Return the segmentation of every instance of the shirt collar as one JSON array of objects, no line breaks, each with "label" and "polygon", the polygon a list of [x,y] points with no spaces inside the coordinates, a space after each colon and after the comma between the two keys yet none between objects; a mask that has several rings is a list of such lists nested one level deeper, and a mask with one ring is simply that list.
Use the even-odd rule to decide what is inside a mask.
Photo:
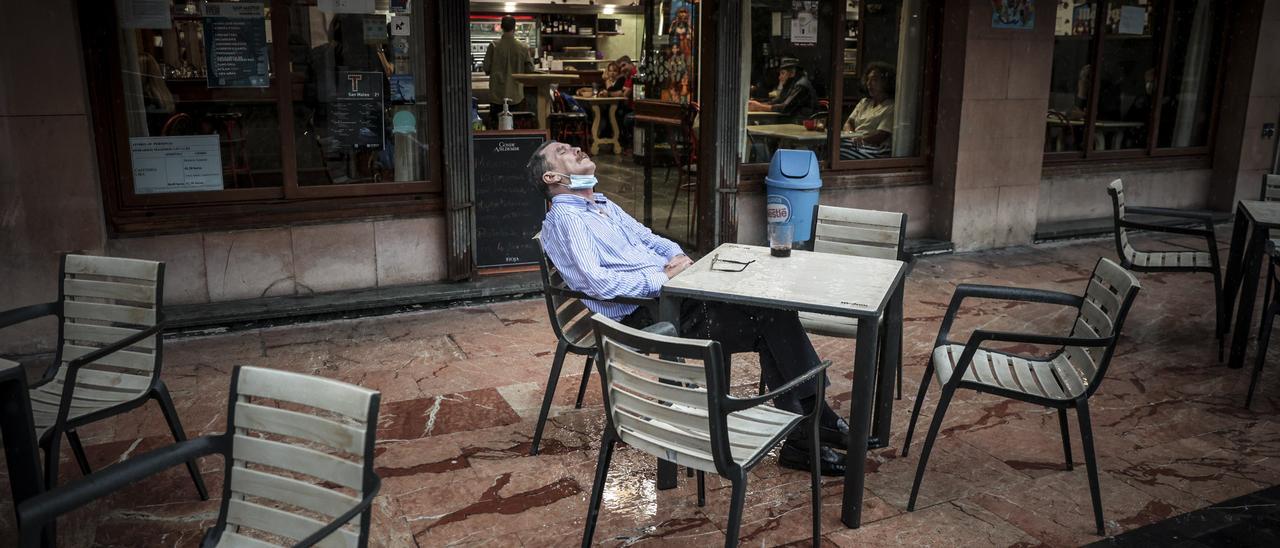
[{"label": "shirt collar", "polygon": [[609,202],[603,193],[593,193],[594,200],[590,201],[575,194],[560,194],[553,196],[551,201],[553,205],[557,204],[584,209],[590,208],[594,205],[603,207]]}]

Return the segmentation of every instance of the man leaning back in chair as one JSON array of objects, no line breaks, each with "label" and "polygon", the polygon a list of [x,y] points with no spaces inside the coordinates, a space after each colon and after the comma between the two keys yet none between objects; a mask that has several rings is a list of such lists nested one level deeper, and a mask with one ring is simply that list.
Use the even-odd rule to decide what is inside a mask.
[{"label": "man leaning back in chair", "polygon": [[[541,230],[542,246],[571,289],[605,300],[621,297],[656,298],[664,284],[692,264],[679,245],[653,233],[600,193],[594,193],[596,165],[582,149],[552,140],[537,148],[527,166],[527,175],[533,185],[552,203]],[[773,390],[817,365],[820,361],[795,312],[707,302],[686,301],[678,326],[683,336],[717,340],[725,353],[757,352],[766,385]],[[823,475],[843,475],[843,456],[831,448],[845,449],[849,425],[824,402],[816,402],[816,384],[812,382],[773,402],[777,407],[805,414],[822,404],[821,434],[822,448],[821,462]],[[589,309],[634,328],[643,328],[657,321],[647,307],[586,300]],[[810,454],[806,438],[792,438],[784,444],[778,460],[782,466],[807,471]],[[800,427],[795,434],[802,436],[809,430]]]}]

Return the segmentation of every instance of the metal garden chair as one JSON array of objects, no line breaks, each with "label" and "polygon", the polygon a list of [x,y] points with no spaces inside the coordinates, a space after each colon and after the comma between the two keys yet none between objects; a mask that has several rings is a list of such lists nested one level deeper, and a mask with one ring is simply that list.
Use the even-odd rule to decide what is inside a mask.
[{"label": "metal garden chair", "polygon": [[[913,259],[911,255],[904,252],[905,232],[908,216],[904,213],[857,209],[819,205],[815,207],[812,228],[812,251],[819,252],[898,260],[910,263]],[[856,319],[800,311],[799,318],[807,332],[845,339],[856,339],[858,323]],[[900,356],[897,371],[897,393],[900,400],[902,391],[902,372]]]},{"label": "metal garden chair", "polygon": [[[725,546],[735,546],[742,517],[748,471],[764,459],[768,452],[802,424],[810,428],[813,545],[819,545],[821,515],[818,418],[821,406],[805,416],[763,405],[770,400],[816,377],[830,365],[827,361],[770,393],[749,398],[729,397],[729,380],[718,341],[677,338],[632,329],[599,314],[592,316],[600,354],[597,365],[602,381],[607,420],[602,439],[582,543],[583,548],[591,545],[614,445],[620,441],[651,455],[697,470],[699,506],[705,503],[704,472],[712,472],[729,479],[733,486]],[[818,382],[818,402],[824,397],[824,383]]]},{"label": "metal garden chair", "polygon": [[[565,358],[569,353],[587,357],[574,408],[581,408],[588,383],[593,360],[597,350],[590,320],[591,313],[581,300],[591,298],[583,293],[569,289],[558,271],[543,252],[540,267],[544,297],[551,325],[557,339],[557,344],[530,450],[530,455],[537,455],[545,426]],[[636,299],[624,297],[618,297],[607,302],[656,307],[655,299]]]},{"label": "metal garden chair", "polygon": [[[1105,535],[1088,401],[1104,379],[1121,327],[1140,286],[1134,275],[1109,259],[1103,258],[1096,265],[1083,297],[1054,291],[965,284],[957,286],[944,318],[914,406],[902,456],[907,454],[919,413],[931,379],[936,374],[942,389],[918,465],[907,509],[913,511],[930,453],[954,393],[963,388],[1057,409],[1067,467],[1072,467],[1066,409],[1076,408],[1098,534]],[[950,339],[950,329],[964,299],[969,297],[1054,304],[1077,308],[1077,316],[1067,337],[977,329],[964,344]],[[1060,347],[1049,356],[1041,358],[1026,357],[984,347],[987,342],[1017,343]]]},{"label": "metal garden chair", "polygon": [[41,528],[60,515],[183,462],[214,454],[221,455],[225,468],[220,511],[215,525],[206,531],[201,546],[271,547],[282,538],[292,546],[366,547],[371,523],[371,504],[381,484],[374,470],[374,453],[380,397],[379,392],[322,377],[240,365],[232,372],[226,432],[182,442],[133,458],[34,497],[18,505],[19,529],[24,547],[37,546]]},{"label": "metal garden chair", "polygon": [[[82,474],[92,473],[76,428],[135,409],[153,398],[157,403],[176,442],[184,441],[186,436],[165,383],[160,378],[162,363],[162,305],[164,263],[131,259],[67,254],[61,258],[59,299],[55,302],[27,306],[0,313],[0,328],[47,316],[58,317],[58,341],[54,360],[41,379],[32,385],[29,394],[36,433],[45,455],[44,478],[46,489],[57,485],[61,437],[65,434]],[[186,464],[201,500],[207,500],[208,494],[194,459]]]},{"label": "metal garden chair", "polygon": [[[1115,242],[1121,265],[1127,269],[1138,272],[1207,272],[1213,276],[1216,318],[1215,334],[1218,340],[1219,360],[1223,357],[1226,323],[1223,314],[1223,285],[1221,277],[1219,256],[1212,218],[1209,214],[1172,209],[1126,205],[1123,184],[1119,178],[1109,183],[1108,192],[1112,199],[1115,228]],[[1174,251],[1139,251],[1130,244],[1128,229],[1205,238],[1204,250]],[[1176,227],[1136,222],[1126,218],[1131,214],[1137,214],[1196,220],[1202,222],[1203,228]]]}]

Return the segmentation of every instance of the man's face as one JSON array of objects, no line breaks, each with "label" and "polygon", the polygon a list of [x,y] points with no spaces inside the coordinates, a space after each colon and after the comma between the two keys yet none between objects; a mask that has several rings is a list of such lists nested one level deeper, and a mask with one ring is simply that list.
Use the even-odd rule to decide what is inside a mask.
[{"label": "man's face", "polygon": [[[567,175],[593,175],[597,167],[589,156],[579,148],[565,143],[554,143],[542,152],[548,163],[549,171],[555,172]],[[544,174],[544,182],[549,184],[560,183],[569,183],[564,178],[556,175]]]},{"label": "man's face", "polygon": [[780,69],[779,76],[780,84],[784,83],[788,81],[794,77],[796,72],[793,68]]}]

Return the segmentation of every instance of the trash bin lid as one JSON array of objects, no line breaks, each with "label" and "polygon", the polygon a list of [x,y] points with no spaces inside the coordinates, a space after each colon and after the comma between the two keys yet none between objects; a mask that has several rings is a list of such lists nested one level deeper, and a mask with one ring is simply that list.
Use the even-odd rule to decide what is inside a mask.
[{"label": "trash bin lid", "polygon": [[816,189],[822,186],[817,158],[815,153],[809,150],[779,149],[774,153],[766,180],[766,184],[789,189]]}]

